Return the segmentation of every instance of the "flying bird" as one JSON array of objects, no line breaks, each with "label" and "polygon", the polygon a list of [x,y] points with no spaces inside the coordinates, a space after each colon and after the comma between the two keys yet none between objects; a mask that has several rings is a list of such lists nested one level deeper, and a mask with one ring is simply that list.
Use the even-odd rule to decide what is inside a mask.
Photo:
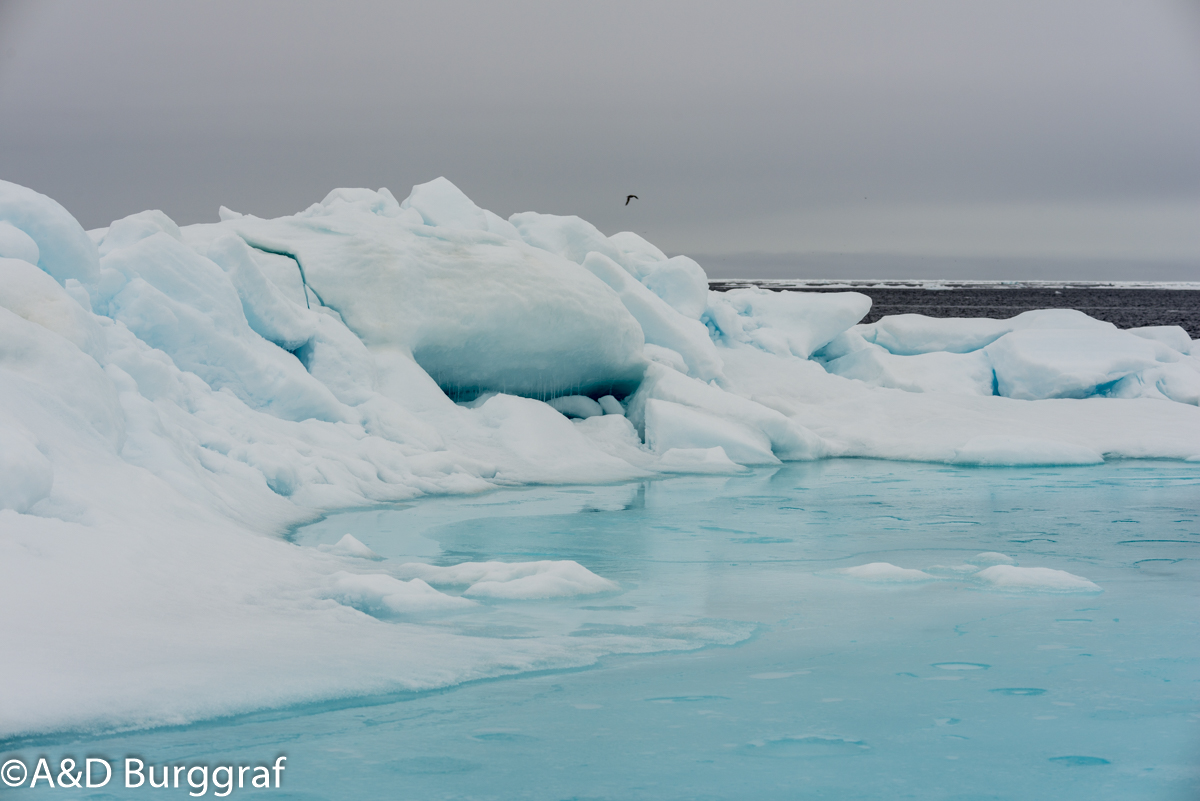
[{"label": "flying bird", "polygon": [[633,199],[639,199],[637,195],[632,195],[632,194],[627,196],[625,203],[626,206],[629,205],[630,200]]}]

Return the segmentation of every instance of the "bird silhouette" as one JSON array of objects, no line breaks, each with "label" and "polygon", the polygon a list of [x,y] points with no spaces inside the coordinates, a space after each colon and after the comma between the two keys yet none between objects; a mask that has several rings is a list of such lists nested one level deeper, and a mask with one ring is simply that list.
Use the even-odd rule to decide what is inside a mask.
[{"label": "bird silhouette", "polygon": [[626,206],[629,205],[630,200],[633,199],[639,199],[637,195],[632,195],[632,194],[627,196],[625,203]]}]

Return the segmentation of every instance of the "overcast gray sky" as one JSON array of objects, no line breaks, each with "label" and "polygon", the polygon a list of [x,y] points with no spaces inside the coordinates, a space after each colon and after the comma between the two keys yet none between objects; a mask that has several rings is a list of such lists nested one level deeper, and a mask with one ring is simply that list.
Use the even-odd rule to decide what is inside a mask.
[{"label": "overcast gray sky", "polygon": [[480,204],[504,216],[524,210],[581,215],[605,231],[637,230],[668,252],[695,255],[713,276],[1159,278],[1200,280],[1200,0],[1049,0],[774,3],[644,2],[50,2],[0,2],[0,176],[56,197],[89,228],[146,208],[160,208],[182,224],[215,220],[218,204],[265,217],[297,212],[338,186],[387,186],[401,199],[412,185],[444,174]]}]

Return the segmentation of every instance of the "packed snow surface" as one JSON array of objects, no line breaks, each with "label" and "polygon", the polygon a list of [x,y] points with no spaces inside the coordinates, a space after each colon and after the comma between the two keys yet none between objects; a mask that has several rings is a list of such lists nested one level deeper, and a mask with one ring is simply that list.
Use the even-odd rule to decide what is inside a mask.
[{"label": "packed snow surface", "polygon": [[[909,315],[858,326],[870,303],[861,293],[708,292],[702,267],[628,232],[607,236],[577,217],[521,212],[504,221],[439,177],[398,200],[388,190],[340,189],[296,215],[270,220],[221,208],[218,222],[181,227],[160,211],[143,211],[87,233],[59,203],[28,188],[0,181],[0,599],[8,610],[3,638],[26,645],[0,655],[2,734],[67,727],[154,725],[345,693],[427,688],[507,672],[586,663],[605,653],[650,648],[617,635],[589,639],[513,638],[501,649],[421,621],[481,602],[438,589],[432,580],[369,570],[370,549],[348,540],[326,551],[289,544],[281,534],[334,510],[531,483],[616,483],[687,472],[737,474],[749,466],[847,455],[974,464],[1082,464],[1120,456],[1183,459],[1200,454],[1200,360],[1182,330],[1121,330],[1074,312],[1046,311],[995,321],[930,320]],[[527,575],[473,582],[465,594],[491,601],[599,591],[611,577],[560,566]],[[359,665],[353,679],[330,679],[335,661]]]}]

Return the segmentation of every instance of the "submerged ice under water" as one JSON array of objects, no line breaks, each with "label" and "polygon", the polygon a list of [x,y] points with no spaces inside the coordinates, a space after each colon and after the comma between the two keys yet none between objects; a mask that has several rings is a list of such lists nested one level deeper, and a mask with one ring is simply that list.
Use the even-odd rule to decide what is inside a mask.
[{"label": "submerged ice under water", "polygon": [[[299,547],[333,546],[349,532],[373,553],[384,572],[412,562],[446,566],[467,562],[572,560],[620,587],[592,595],[536,601],[492,599],[422,621],[481,638],[619,637],[675,650],[610,657],[587,669],[545,672],[464,684],[440,692],[359,699],[96,739],[10,743],[11,753],[30,760],[40,754],[140,755],[157,765],[289,758],[284,788],[260,797],[304,799],[562,798],[661,799],[683,798],[1184,799],[1199,789],[1200,465],[1175,462],[1115,462],[1076,468],[970,468],[863,460],[832,460],[764,469],[733,477],[686,477],[610,486],[520,489],[335,515],[294,533]],[[1033,584],[989,582],[980,575],[1016,563]]]}]

